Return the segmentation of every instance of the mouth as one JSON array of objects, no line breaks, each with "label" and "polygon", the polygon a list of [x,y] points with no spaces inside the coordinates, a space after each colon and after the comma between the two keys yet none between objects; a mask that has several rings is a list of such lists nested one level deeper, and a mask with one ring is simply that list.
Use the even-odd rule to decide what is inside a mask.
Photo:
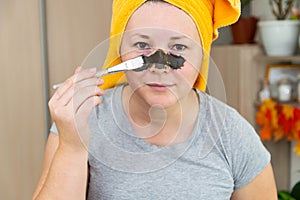
[{"label": "mouth", "polygon": [[162,92],[169,90],[170,88],[174,86],[174,84],[170,84],[154,83],[146,83],[146,85],[152,89],[152,90]]}]

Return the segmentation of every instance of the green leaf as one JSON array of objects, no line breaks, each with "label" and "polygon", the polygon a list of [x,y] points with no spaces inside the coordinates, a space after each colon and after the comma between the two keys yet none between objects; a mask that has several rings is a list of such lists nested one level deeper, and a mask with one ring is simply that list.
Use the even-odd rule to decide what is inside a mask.
[{"label": "green leaf", "polygon": [[300,181],[297,183],[296,184],[293,188],[291,192],[291,195],[298,200],[300,200]]},{"label": "green leaf", "polygon": [[290,193],[286,191],[279,191],[278,194],[278,200],[296,200],[296,199],[292,197]]}]

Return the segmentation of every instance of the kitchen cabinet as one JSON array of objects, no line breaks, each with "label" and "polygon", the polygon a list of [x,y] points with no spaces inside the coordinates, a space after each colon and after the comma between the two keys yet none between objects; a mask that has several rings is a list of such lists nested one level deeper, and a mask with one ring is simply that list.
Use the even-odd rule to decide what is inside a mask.
[{"label": "kitchen cabinet", "polygon": [[[265,56],[260,46],[256,44],[248,44],[244,45],[216,45],[212,47],[211,56],[211,65],[218,69],[223,81],[226,97],[226,103],[233,107],[255,127],[255,114],[256,112],[255,103],[257,99],[257,93],[260,88],[259,82],[265,75],[266,66],[271,63],[279,62],[280,58],[273,59]],[[277,143],[270,141],[264,141],[264,144],[270,152],[272,156],[272,163],[275,175],[278,190],[279,189],[290,189],[290,184],[291,160],[290,143],[286,141],[281,141]],[[215,88],[221,88],[219,82],[215,82],[212,75],[209,75],[208,87]],[[298,57],[290,57],[293,59],[298,59]]]}]

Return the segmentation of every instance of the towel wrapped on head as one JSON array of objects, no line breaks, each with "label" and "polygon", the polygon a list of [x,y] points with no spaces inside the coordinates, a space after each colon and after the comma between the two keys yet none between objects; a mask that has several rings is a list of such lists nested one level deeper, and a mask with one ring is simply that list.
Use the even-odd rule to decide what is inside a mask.
[{"label": "towel wrapped on head", "polygon": [[[210,50],[212,41],[218,37],[218,28],[227,26],[237,21],[240,15],[240,0],[162,0],[183,10],[192,18],[195,23],[199,33],[204,52],[202,63],[199,75],[194,87],[203,91],[206,89],[206,85],[208,73],[209,59]],[[105,64],[105,68],[115,65],[121,62],[119,51],[123,33],[129,20],[132,15],[141,5],[148,0],[113,0],[111,27],[110,37],[111,37],[109,50]],[[117,84],[126,81],[125,78],[124,73],[117,73],[104,77],[104,83],[103,88],[109,88],[113,87]]]}]

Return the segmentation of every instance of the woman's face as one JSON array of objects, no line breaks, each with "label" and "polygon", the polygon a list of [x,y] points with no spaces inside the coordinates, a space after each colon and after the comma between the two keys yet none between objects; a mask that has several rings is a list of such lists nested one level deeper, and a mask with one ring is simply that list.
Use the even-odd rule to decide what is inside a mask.
[{"label": "woman's face", "polygon": [[131,17],[127,25],[122,41],[120,51],[121,57],[123,61],[142,55],[149,55],[160,49],[166,53],[170,53],[184,57],[186,61],[181,69],[174,70],[168,67],[164,69],[158,69],[153,66],[144,71],[138,72],[130,71],[126,73],[127,80],[131,88],[134,92],[151,106],[156,105],[167,107],[174,105],[180,100],[186,97],[190,92],[197,78],[202,59],[202,47],[197,29],[192,19],[183,11],[173,6],[166,3],[155,2],[147,2],[140,7]]}]

